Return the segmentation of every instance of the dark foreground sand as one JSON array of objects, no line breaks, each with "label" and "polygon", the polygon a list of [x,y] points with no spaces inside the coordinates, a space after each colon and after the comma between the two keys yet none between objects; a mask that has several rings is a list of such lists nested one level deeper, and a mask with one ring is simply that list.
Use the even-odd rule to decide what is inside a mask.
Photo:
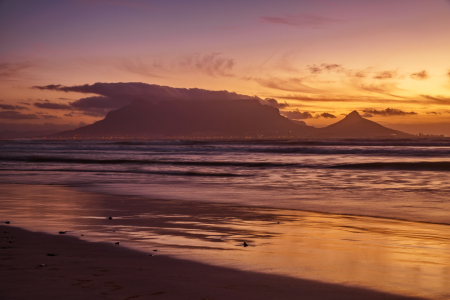
[{"label": "dark foreground sand", "polygon": [[65,234],[53,235],[31,232],[4,224],[0,229],[0,300],[17,299],[75,299],[79,300],[98,299],[262,299],[377,299],[417,299],[358,288],[348,287],[280,276],[240,271],[171,258],[154,252],[147,253],[131,250],[115,244],[86,242]]}]

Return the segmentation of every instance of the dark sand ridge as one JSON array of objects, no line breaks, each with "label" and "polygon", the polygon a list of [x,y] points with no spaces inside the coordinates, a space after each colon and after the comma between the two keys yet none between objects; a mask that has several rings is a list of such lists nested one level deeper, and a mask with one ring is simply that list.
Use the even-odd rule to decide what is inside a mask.
[{"label": "dark sand ridge", "polygon": [[[111,243],[87,242],[72,236],[34,233],[8,225],[1,225],[0,230],[1,234],[0,265],[0,299],[157,299],[332,299],[384,299],[420,299],[395,295],[359,288],[348,287],[275,275],[241,271],[172,258],[156,254],[159,252],[146,253],[128,249]],[[53,253],[57,256],[47,256]]]}]

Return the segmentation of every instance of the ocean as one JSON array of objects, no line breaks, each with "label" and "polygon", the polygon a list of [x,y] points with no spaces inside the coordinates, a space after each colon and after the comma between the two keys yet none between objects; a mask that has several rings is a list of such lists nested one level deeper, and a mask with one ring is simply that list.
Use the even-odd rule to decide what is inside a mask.
[{"label": "ocean", "polygon": [[0,180],[4,183],[12,183],[65,185],[96,192],[156,197],[162,199],[174,199],[237,204],[247,206],[258,206],[357,215],[384,217],[414,221],[450,224],[450,141],[330,141],[326,142],[314,141],[205,142],[197,141],[147,142],[49,141],[26,140],[22,141],[4,141],[0,143]]},{"label": "ocean", "polygon": [[[0,220],[10,219],[19,226],[36,231],[56,232],[63,230],[86,239],[108,241],[120,240],[121,244],[145,251],[157,247],[174,256],[233,267],[372,288],[404,294],[419,295],[435,299],[449,297],[450,270],[450,140],[436,140],[236,141],[74,141],[17,140],[0,142]],[[244,240],[251,246],[246,249],[241,247]]]}]

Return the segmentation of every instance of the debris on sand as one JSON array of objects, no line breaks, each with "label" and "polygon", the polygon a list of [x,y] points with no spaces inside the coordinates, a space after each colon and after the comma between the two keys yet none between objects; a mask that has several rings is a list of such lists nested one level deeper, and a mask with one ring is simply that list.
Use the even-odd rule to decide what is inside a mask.
[{"label": "debris on sand", "polygon": [[119,242],[114,243],[117,245],[118,245],[121,243]]},{"label": "debris on sand", "polygon": [[243,244],[244,247],[247,247],[248,245],[245,241]]}]

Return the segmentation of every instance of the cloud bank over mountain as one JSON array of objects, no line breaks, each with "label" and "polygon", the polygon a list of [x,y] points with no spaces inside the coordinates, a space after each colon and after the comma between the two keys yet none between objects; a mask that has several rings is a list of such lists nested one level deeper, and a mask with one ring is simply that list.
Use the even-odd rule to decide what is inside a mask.
[{"label": "cloud bank over mountain", "polygon": [[[255,96],[251,96],[225,91],[216,91],[194,88],[189,89],[185,88],[176,88],[138,82],[101,83],[99,82],[91,85],[87,84],[74,86],[66,86],[53,84],[44,86],[34,86],[35,89],[56,91],[63,92],[73,92],[85,94],[95,94],[92,96],[82,98],[69,103],[71,107],[87,115],[98,116],[104,116],[108,112],[114,109],[120,108],[129,104],[136,98],[154,101],[173,100],[191,101],[206,100],[210,101],[223,100],[234,100],[253,99],[265,101]],[[274,99],[268,99],[267,105],[280,107],[280,104]],[[55,109],[60,108],[68,108],[67,106],[44,104],[34,105],[39,106],[47,106],[51,106]]]}]

